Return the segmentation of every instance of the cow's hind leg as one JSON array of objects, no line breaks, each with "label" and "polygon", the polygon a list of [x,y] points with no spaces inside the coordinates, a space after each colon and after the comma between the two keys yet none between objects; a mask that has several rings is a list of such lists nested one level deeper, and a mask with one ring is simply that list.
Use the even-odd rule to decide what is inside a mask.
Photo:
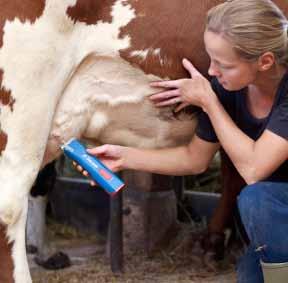
[{"label": "cow's hind leg", "polygon": [[31,190],[29,198],[29,204],[27,224],[26,231],[27,241],[27,248],[28,252],[33,253],[39,252],[40,254],[44,254],[45,248],[45,233],[46,227],[45,220],[45,216],[47,204],[47,197],[48,193],[52,190],[56,179],[56,175],[55,162],[51,162],[51,163],[47,165],[40,171],[34,184]]},{"label": "cow's hind leg", "polygon": [[222,188],[222,192],[221,197],[209,223],[208,229],[208,233],[203,241],[204,248],[207,254],[209,254],[211,259],[222,259],[224,255],[224,242],[225,238],[224,233],[225,229],[231,224],[233,216],[234,210],[236,206],[237,197],[241,190],[245,186],[245,182],[239,174],[226,154],[221,150],[221,158]]},{"label": "cow's hind leg", "polygon": [[1,257],[0,266],[0,283],[31,283],[32,281],[30,275],[26,254],[25,243],[25,229],[27,214],[27,209],[28,203],[26,200],[23,204],[20,216],[16,222],[7,226],[8,225],[0,225],[0,259]]},{"label": "cow's hind leg", "polygon": [[[5,237],[2,235],[2,241],[5,246],[1,247],[0,253],[4,252],[8,261],[11,260],[13,264],[13,277],[12,281],[0,281],[2,283],[8,283],[12,282],[17,283],[30,283],[31,279],[27,260],[25,242],[25,228],[27,216],[28,204],[28,189],[30,186],[33,175],[33,171],[30,166],[10,166],[12,162],[17,163],[18,165],[16,158],[8,160],[3,157],[5,162],[0,163],[1,196],[0,199],[0,224],[4,227]],[[3,261],[0,257],[0,268]],[[9,153],[7,153],[7,157],[9,157]],[[3,272],[1,267],[0,272]]]}]

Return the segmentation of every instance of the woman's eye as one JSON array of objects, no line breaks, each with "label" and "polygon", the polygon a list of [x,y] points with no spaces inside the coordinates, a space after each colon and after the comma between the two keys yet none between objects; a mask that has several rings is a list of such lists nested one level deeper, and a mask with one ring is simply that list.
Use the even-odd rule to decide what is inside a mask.
[{"label": "woman's eye", "polygon": [[223,69],[231,69],[234,67],[230,65],[220,65],[219,67]]}]

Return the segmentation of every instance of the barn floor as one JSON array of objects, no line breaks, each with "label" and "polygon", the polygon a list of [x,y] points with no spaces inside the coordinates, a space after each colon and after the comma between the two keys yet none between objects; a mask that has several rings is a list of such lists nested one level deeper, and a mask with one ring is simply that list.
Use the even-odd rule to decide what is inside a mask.
[{"label": "barn floor", "polygon": [[124,273],[120,275],[115,275],[111,272],[109,261],[105,254],[105,241],[99,238],[80,234],[72,229],[58,224],[49,224],[47,234],[50,252],[60,250],[69,255],[72,265],[71,267],[55,271],[46,270],[35,264],[32,255],[29,255],[29,262],[33,280],[34,283],[105,283],[181,283],[232,283],[236,282],[234,268],[235,256],[231,257],[232,252],[227,256],[225,261],[215,268],[215,266],[204,265],[199,256],[199,248],[197,252],[197,245],[192,248],[189,253],[185,252],[179,245],[167,251],[161,251],[153,256],[148,257],[142,253],[128,252],[124,250],[125,257],[124,258]]}]

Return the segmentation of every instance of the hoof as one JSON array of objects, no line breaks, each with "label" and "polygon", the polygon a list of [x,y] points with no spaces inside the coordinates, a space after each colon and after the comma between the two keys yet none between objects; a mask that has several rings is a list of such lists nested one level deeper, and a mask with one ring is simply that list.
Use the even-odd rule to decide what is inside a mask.
[{"label": "hoof", "polygon": [[207,257],[207,260],[215,261],[219,261],[224,259],[225,247],[225,234],[223,233],[208,233],[203,236],[201,243],[204,253],[206,259]]},{"label": "hoof", "polygon": [[56,270],[66,268],[71,266],[71,262],[68,256],[62,252],[57,252],[46,260],[44,260],[38,257],[35,257],[35,262],[42,267],[49,270]]},{"label": "hoof", "polygon": [[32,245],[27,245],[26,248],[28,254],[37,254],[38,252],[38,248],[36,246]]}]

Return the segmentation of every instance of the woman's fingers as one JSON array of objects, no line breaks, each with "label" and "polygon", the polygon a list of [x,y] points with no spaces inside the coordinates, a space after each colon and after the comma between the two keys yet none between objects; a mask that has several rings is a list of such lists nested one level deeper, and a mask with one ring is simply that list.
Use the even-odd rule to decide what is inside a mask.
[{"label": "woman's fingers", "polygon": [[[163,81],[153,82],[149,84],[153,87],[165,88],[163,89],[165,90],[150,96],[150,100],[154,102],[156,107],[170,106],[174,104],[180,103],[174,111],[178,112],[187,106],[191,104],[202,107],[202,97],[206,90],[205,85],[206,82],[209,83],[205,78],[193,65],[190,61],[184,58],[182,61],[184,68],[190,73],[191,77],[190,79],[185,78],[176,80],[167,81]],[[164,89],[167,88],[167,90]]]},{"label": "woman's fingers", "polygon": [[89,174],[88,172],[84,170],[82,173],[86,178],[87,176],[88,178]]},{"label": "woman's fingers", "polygon": [[194,66],[188,59],[184,58],[182,61],[182,63],[184,67],[190,74],[190,75],[192,78],[196,76],[202,76],[202,75]]},{"label": "woman's fingers", "polygon": [[89,177],[89,173],[85,170],[81,167],[83,166],[78,165],[77,163],[73,161],[73,164],[79,172],[83,174],[85,177]]},{"label": "woman's fingers", "polygon": [[179,89],[173,89],[175,90],[170,90],[154,94],[149,97],[149,99],[155,102],[164,100],[177,97],[181,94],[180,93]]},{"label": "woman's fingers", "polygon": [[103,146],[99,146],[92,148],[87,149],[87,152],[90,154],[98,156],[96,155],[102,155],[106,153],[107,153],[108,149],[108,145],[101,145]]},{"label": "woman's fingers", "polygon": [[149,99],[154,102],[156,107],[170,106],[178,103],[181,102],[181,93],[179,89],[171,89],[173,90],[169,90],[157,93],[150,96]]},{"label": "woman's fingers", "polygon": [[83,168],[79,165],[78,166],[78,162],[77,164],[74,160],[72,163],[74,167],[76,167],[77,170],[82,173],[83,172]]},{"label": "woman's fingers", "polygon": [[180,80],[168,81],[151,82],[150,85],[156,87],[168,88],[172,88],[169,90],[165,90],[161,92],[153,94],[148,98],[153,101],[157,107],[169,106],[175,104],[182,102],[183,102],[182,85],[184,85],[186,82],[192,80],[190,79],[178,79]]},{"label": "woman's fingers", "polygon": [[[73,164],[79,172],[83,174],[84,176],[88,178],[90,177],[89,173],[85,170],[83,170],[83,168],[74,161],[72,162]],[[95,186],[97,186],[97,184],[94,180],[90,180],[90,185],[94,187]]]},{"label": "woman's fingers", "polygon": [[180,86],[182,79],[178,79],[180,80],[168,80],[151,82],[150,85],[151,87],[168,88],[178,88]]},{"label": "woman's fingers", "polygon": [[94,187],[94,186],[98,185],[93,181],[94,180],[90,181],[90,185]]},{"label": "woman's fingers", "polygon": [[189,105],[191,104],[187,102],[182,102],[179,106],[178,105],[174,111],[176,113],[180,111]]},{"label": "woman's fingers", "polygon": [[155,103],[156,108],[157,107],[170,106],[181,102],[181,98],[179,97],[175,97],[170,99],[169,99]]}]

